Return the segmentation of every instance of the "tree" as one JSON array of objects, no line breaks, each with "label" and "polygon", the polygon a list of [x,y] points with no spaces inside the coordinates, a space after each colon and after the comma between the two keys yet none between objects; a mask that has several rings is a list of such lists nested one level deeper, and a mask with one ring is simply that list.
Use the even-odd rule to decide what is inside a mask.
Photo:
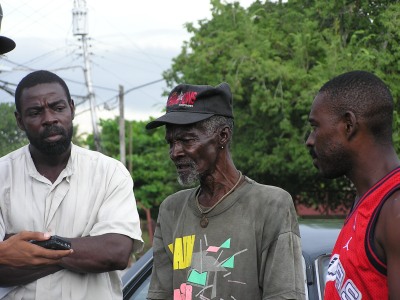
[{"label": "tree", "polygon": [[138,199],[148,207],[158,206],[166,197],[181,189],[178,183],[176,169],[169,157],[169,147],[165,140],[165,131],[163,127],[149,131],[144,128],[148,121],[143,122],[131,122],[129,125],[133,127],[133,153],[129,156],[132,160],[133,167],[132,172],[133,177],[137,190],[136,195]]},{"label": "tree", "polygon": [[[192,38],[183,44],[181,52],[173,61],[172,67],[163,74],[170,88],[184,82],[215,85],[223,81],[229,82],[234,95],[235,129],[233,148],[233,156],[238,167],[257,181],[280,186],[286,189],[296,198],[310,205],[324,203],[332,207],[350,204],[353,191],[345,179],[328,181],[317,177],[304,142],[308,127],[308,115],[314,96],[322,85],[334,76],[349,70],[360,69],[372,71],[382,78],[391,88],[397,106],[400,88],[396,84],[399,80],[398,64],[400,51],[399,38],[400,7],[398,1],[351,1],[295,0],[284,2],[255,2],[246,10],[237,3],[225,4],[218,0],[212,0],[212,19],[199,21],[197,26],[188,23],[186,27]],[[399,118],[396,111],[395,129],[399,127]],[[395,133],[394,137],[397,142],[400,136]]]},{"label": "tree", "polygon": [[23,131],[19,129],[16,123],[16,120],[14,116],[15,106],[13,103],[0,103],[0,157],[5,155],[10,152],[26,144],[27,144],[27,140]]},{"label": "tree", "polygon": [[[134,186],[135,196],[138,202],[147,208],[156,207],[169,195],[180,189],[176,179],[176,170],[168,155],[168,148],[164,138],[165,132],[162,128],[154,130],[148,131],[144,128],[148,121],[125,121],[127,135],[126,138],[126,157],[128,168],[131,162],[132,167],[131,174],[134,181]],[[119,136],[118,132],[119,120],[115,118],[116,119],[100,120],[101,136],[101,141],[103,153],[120,160],[119,149]],[[89,134],[87,142],[91,149],[94,149],[93,136]],[[132,143],[132,149],[131,154],[129,148],[130,138]],[[129,136],[129,126],[132,130],[132,137]],[[154,213],[156,217],[156,211]]]}]

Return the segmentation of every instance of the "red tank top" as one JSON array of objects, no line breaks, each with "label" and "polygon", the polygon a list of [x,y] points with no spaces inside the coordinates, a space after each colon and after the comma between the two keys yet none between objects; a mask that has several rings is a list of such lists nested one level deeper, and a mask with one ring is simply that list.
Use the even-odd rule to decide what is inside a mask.
[{"label": "red tank top", "polygon": [[391,172],[373,186],[359,201],[356,206],[347,218],[334,247],[328,269],[327,280],[324,299],[347,299],[351,300],[360,299],[388,299],[388,288],[386,270],[386,264],[381,261],[377,256],[373,243],[375,226],[381,207],[389,196],[394,192],[400,188],[400,167]]}]

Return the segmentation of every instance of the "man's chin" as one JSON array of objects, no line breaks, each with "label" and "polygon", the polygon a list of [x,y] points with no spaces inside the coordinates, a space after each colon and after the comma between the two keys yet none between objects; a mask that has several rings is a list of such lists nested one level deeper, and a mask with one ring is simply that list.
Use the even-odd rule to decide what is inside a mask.
[{"label": "man's chin", "polygon": [[341,174],[337,172],[331,172],[324,170],[326,171],[324,171],[320,169],[317,170],[319,170],[319,174],[322,178],[331,180],[334,179],[341,177],[344,174]]},{"label": "man's chin", "polygon": [[199,181],[197,176],[193,174],[187,174],[178,173],[178,182],[181,186],[186,187],[190,187],[198,184]]},{"label": "man's chin", "polygon": [[47,142],[43,141],[40,145],[34,145],[38,150],[44,154],[53,156],[56,155],[60,155],[64,153],[69,149],[70,143],[65,142],[67,141]]}]

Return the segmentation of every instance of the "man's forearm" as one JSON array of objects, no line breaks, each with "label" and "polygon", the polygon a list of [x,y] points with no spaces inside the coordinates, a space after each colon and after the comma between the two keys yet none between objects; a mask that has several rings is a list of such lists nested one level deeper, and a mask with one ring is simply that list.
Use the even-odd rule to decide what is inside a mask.
[{"label": "man's forearm", "polygon": [[78,238],[74,238],[70,239],[74,253],[67,257],[64,257],[61,261],[61,266],[68,270],[79,273],[98,273],[124,269],[128,263],[130,254],[132,250],[133,243],[132,239],[126,236],[118,234],[105,234],[100,236],[93,236]]},{"label": "man's forearm", "polygon": [[21,269],[23,268],[15,268],[3,266],[0,266],[0,286],[3,287],[27,284],[36,280],[39,279],[63,269],[62,267],[55,265],[40,267]]},{"label": "man's forearm", "polygon": [[70,271],[80,273],[98,273],[121,269],[124,269],[127,265],[132,248],[133,242],[129,237],[118,234],[106,234],[101,236],[77,238],[70,239],[74,250],[73,253],[59,260],[59,265],[54,265],[26,268],[15,268],[4,266],[0,266],[0,286],[6,287],[7,286],[21,285],[26,284],[56,272],[64,268]]}]

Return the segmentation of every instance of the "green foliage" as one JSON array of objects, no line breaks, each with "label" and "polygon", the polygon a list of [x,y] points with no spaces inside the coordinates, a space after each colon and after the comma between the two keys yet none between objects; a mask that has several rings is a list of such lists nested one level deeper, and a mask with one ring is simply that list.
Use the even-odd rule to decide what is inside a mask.
[{"label": "green foliage", "polygon": [[132,174],[135,184],[135,195],[138,200],[147,207],[157,206],[169,195],[181,189],[177,181],[177,175],[175,167],[169,157],[169,148],[165,140],[165,130],[161,128],[149,131],[145,129],[147,122],[130,122],[127,126],[132,126],[133,136],[132,135],[133,147],[132,155],[127,155],[127,159],[132,161]]},{"label": "green foliage", "polygon": [[0,103],[0,157],[5,155],[12,151],[17,149],[26,144],[27,144],[27,140],[23,131],[18,128],[15,117],[14,118],[15,105],[12,103]]},{"label": "green foliage", "polygon": [[[317,177],[304,144],[304,138],[308,128],[307,120],[313,97],[324,83],[336,75],[350,70],[361,69],[374,72],[388,84],[392,91],[397,107],[400,89],[399,76],[400,47],[399,43],[400,5],[397,1],[355,1],[295,0],[284,2],[255,2],[246,10],[237,3],[224,4],[219,0],[212,0],[212,19],[199,21],[197,25],[187,23],[186,27],[192,38],[183,44],[181,53],[174,59],[171,68],[163,74],[170,88],[181,82],[216,85],[223,81],[230,83],[234,95],[235,129],[233,149],[233,156],[236,164],[246,174],[260,182],[281,186],[286,189],[296,198],[310,205],[325,204],[332,207],[342,204],[348,205],[353,192],[345,179],[327,181]],[[400,118],[396,111],[395,118],[395,142],[400,140],[398,132]]]},{"label": "green foliage", "polygon": [[[166,197],[180,189],[176,177],[177,177],[175,168],[168,155],[168,147],[164,139],[165,132],[161,129],[147,131],[144,126],[149,122],[137,121],[125,122],[126,142],[126,164],[131,173],[135,185],[134,190],[137,201],[148,208],[159,205]],[[119,139],[119,118],[112,119],[100,120],[101,134],[101,141],[102,153],[120,160]],[[94,149],[93,135],[89,135],[87,139],[87,143],[91,149]]]},{"label": "green foliage", "polygon": [[[181,53],[174,59],[171,68],[163,73],[170,89],[179,83],[209,84],[216,85],[224,81],[230,84],[234,96],[235,130],[232,150],[235,163],[245,174],[260,182],[280,186],[288,190],[297,202],[334,208],[340,205],[348,206],[352,201],[354,192],[347,179],[327,180],[318,177],[304,143],[309,128],[307,119],[313,98],[323,84],[334,76],[347,71],[361,69],[374,72],[388,84],[393,94],[397,109],[399,104],[400,90],[399,82],[400,56],[400,3],[396,1],[354,1],[296,0],[269,2],[256,1],[246,10],[237,3],[223,3],[219,0],[211,0],[213,17],[209,20],[201,20],[196,24],[185,24],[192,37],[182,45]],[[147,132],[144,128],[146,122],[127,122],[127,129],[132,128],[133,138],[127,134],[127,159],[132,165],[136,196],[143,205],[150,207],[158,204],[168,195],[179,189],[174,168],[168,157],[164,139],[164,131],[160,129]],[[119,158],[118,120],[102,120],[102,144],[105,154]],[[396,108],[394,122],[394,139],[396,146],[400,149],[400,116]],[[129,140],[133,141],[133,151],[129,154]],[[91,135],[87,142],[93,145]]]}]

